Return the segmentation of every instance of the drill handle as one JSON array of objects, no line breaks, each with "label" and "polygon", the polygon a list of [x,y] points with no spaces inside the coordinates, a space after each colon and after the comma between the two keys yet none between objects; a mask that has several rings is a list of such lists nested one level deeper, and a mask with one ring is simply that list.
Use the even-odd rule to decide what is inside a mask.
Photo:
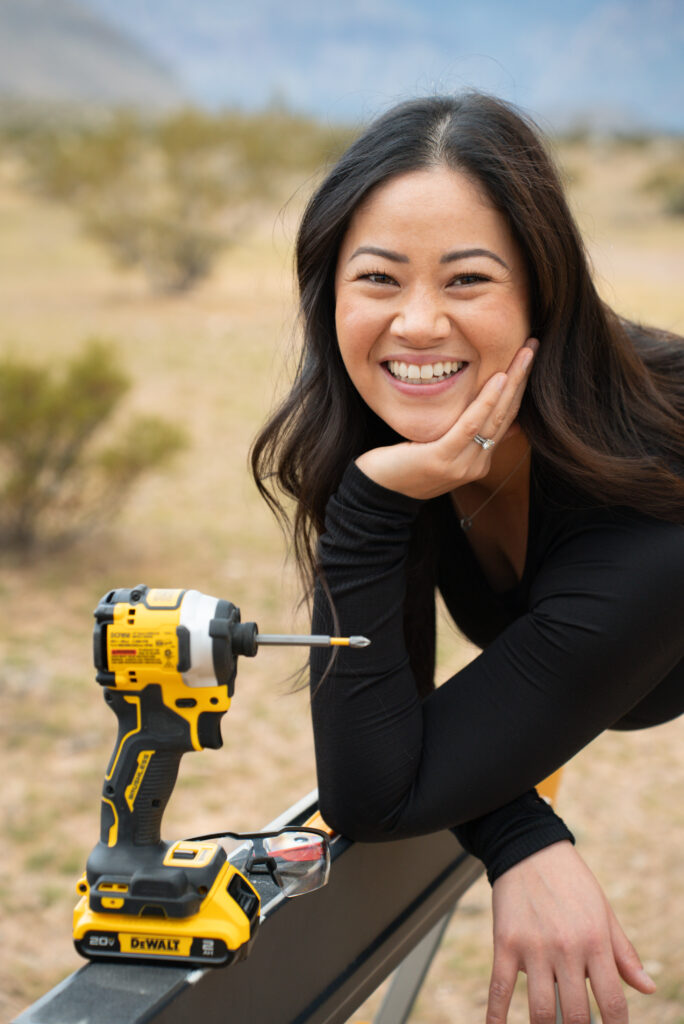
[{"label": "drill handle", "polygon": [[181,757],[187,751],[193,749],[189,727],[185,718],[164,705],[159,687],[150,686],[139,692],[124,692],[106,688],[105,699],[117,716],[119,723],[117,742],[103,783],[101,816],[101,842],[109,847],[132,844],[138,847],[154,845],[160,842],[161,820],[176,781]]}]

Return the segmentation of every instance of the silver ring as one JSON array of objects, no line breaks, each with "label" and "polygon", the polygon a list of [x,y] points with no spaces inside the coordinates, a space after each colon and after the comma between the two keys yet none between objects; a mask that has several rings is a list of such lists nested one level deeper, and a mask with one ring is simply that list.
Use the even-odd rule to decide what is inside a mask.
[{"label": "silver ring", "polygon": [[492,449],[495,445],[495,441],[491,439],[485,438],[481,434],[476,434],[473,439],[473,441],[482,447],[486,451]]}]

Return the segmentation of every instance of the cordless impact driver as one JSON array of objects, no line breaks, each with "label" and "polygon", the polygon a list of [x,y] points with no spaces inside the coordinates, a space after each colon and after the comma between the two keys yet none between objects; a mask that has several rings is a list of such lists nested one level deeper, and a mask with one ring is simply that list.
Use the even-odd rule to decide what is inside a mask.
[{"label": "cordless impact driver", "polygon": [[89,958],[123,958],[224,966],[247,955],[258,929],[260,897],[243,873],[236,869],[217,840],[163,842],[160,825],[184,752],[222,746],[220,724],[233,696],[238,656],[253,657],[262,644],[289,644],[366,646],[366,638],[301,637],[258,634],[256,622],[241,623],[239,609],[228,601],[183,589],[152,589],[143,586],[109,591],[95,608],[94,661],[106,701],[118,718],[118,736],[103,782],[100,838],[87,860],[86,871],[76,887],[81,897],[74,911],[73,937],[78,952]]}]

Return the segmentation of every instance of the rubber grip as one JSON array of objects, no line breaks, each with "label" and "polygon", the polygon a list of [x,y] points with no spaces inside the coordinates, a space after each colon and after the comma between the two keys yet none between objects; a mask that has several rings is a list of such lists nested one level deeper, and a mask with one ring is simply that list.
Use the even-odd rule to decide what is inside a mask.
[{"label": "rubber grip", "polygon": [[189,725],[185,718],[164,704],[159,686],[151,685],[139,692],[105,689],[105,700],[117,716],[119,727],[117,742],[104,780],[101,825],[101,841],[108,846],[133,844],[137,847],[157,844],[160,840],[161,820],[176,781],[182,754],[193,749]]}]

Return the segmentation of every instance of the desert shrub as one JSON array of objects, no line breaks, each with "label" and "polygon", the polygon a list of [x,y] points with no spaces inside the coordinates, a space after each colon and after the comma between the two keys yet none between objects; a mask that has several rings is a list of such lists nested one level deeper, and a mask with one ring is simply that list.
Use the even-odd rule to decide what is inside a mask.
[{"label": "desert shrub", "polygon": [[682,157],[684,153],[680,153],[678,158],[670,159],[662,162],[644,178],[641,184],[642,190],[656,196],[659,200],[663,212],[670,216],[684,216],[684,161]]},{"label": "desert shrub", "polygon": [[615,130],[611,138],[613,148],[619,151],[633,150],[638,151],[648,151],[653,145],[654,141],[654,137],[653,133],[646,130],[631,129]]},{"label": "desert shrub", "polygon": [[215,115],[187,108],[152,124],[129,112],[121,112],[100,123],[67,126],[62,130],[53,123],[25,139],[26,185],[48,197],[65,201],[74,206],[86,231],[104,246],[120,266],[140,266],[155,290],[169,292],[187,290],[209,275],[221,250],[231,244],[263,205],[283,198],[292,185],[337,153],[350,138],[349,129],[325,129],[316,120],[273,110],[251,115],[233,112]]},{"label": "desert shrub", "polygon": [[164,466],[186,443],[185,435],[173,424],[152,416],[133,416],[114,442],[95,444],[132,385],[105,342],[92,339],[64,368],[61,374],[46,366],[40,366],[8,356],[0,360],[0,549],[22,554],[37,548],[50,549],[71,543],[117,511],[140,476]]},{"label": "desert shrub", "polygon": [[142,121],[133,113],[121,111],[110,119],[92,122],[64,122],[57,120],[46,122],[23,140],[23,152],[26,159],[25,182],[34,191],[53,199],[76,201],[89,193],[107,188],[141,160],[146,146],[146,129]]}]

